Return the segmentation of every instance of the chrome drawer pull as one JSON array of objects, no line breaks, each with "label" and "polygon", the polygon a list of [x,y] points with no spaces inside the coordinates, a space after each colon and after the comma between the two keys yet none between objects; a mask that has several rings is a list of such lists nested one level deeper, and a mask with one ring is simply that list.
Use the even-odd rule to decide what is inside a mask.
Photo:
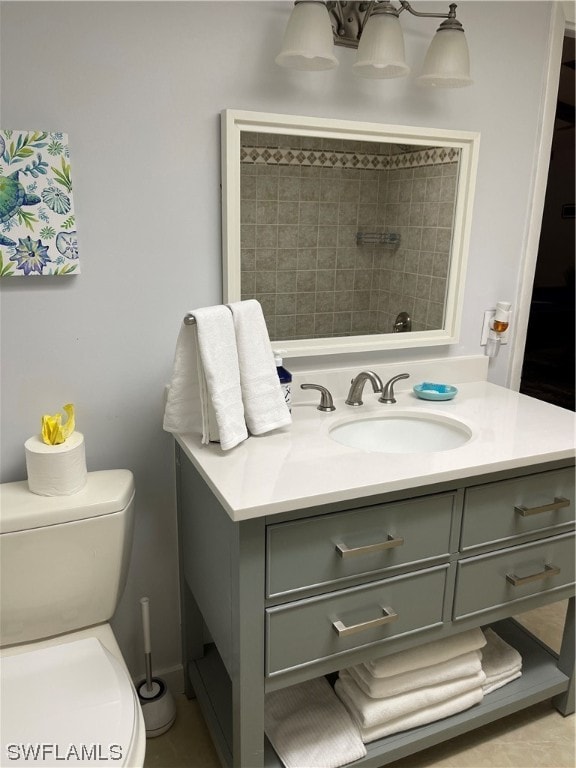
[{"label": "chrome drawer pull", "polygon": [[560,568],[552,565],[545,564],[545,569],[541,572],[524,577],[518,577],[513,574],[506,574],[506,580],[514,586],[521,586],[531,582],[548,578],[560,574],[561,570]]},{"label": "chrome drawer pull", "polygon": [[385,615],[376,619],[349,626],[344,625],[341,621],[335,621],[332,625],[339,637],[346,637],[355,633],[375,628],[392,622],[398,619],[398,615],[391,607],[381,607]]},{"label": "chrome drawer pull", "polygon": [[554,502],[549,504],[531,508],[524,506],[515,506],[514,509],[522,516],[527,516],[561,509],[570,506],[570,500],[563,497],[555,497]]},{"label": "chrome drawer pull", "polygon": [[372,544],[356,547],[348,547],[342,542],[336,544],[335,548],[337,552],[342,558],[376,552],[403,545],[404,541],[404,537],[393,537],[392,535],[388,535],[387,540]]}]

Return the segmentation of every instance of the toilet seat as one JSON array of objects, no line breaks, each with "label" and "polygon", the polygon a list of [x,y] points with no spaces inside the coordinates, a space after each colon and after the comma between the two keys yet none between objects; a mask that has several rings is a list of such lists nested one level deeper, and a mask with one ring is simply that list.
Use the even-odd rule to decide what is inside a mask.
[{"label": "toilet seat", "polygon": [[123,665],[95,636],[90,636],[68,642],[49,645],[12,655],[3,655],[1,695],[2,699],[2,755],[10,757],[10,765],[44,766],[52,764],[103,766],[122,766],[133,765],[134,740],[138,730],[139,707],[134,689]]}]

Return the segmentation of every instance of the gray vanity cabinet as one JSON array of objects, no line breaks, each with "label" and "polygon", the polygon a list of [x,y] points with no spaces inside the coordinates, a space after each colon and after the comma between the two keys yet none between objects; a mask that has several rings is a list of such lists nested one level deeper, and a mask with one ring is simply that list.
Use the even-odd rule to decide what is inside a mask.
[{"label": "gray vanity cabinet", "polygon": [[[265,693],[477,626],[493,625],[500,636],[519,650],[524,660],[522,677],[485,697],[482,703],[458,715],[367,744],[367,756],[353,765],[376,768],[547,698],[564,714],[574,712],[574,464],[558,462],[447,483],[234,522],[199,472],[177,444],[176,451],[184,666],[187,694],[197,696],[222,763],[236,768],[283,767],[264,735]],[[544,604],[569,598],[562,650],[559,657],[511,617]]]},{"label": "gray vanity cabinet", "polygon": [[444,565],[435,568],[415,571],[409,574],[381,580],[316,597],[266,609],[266,674],[270,676],[324,659],[335,659],[351,650],[379,643],[384,639],[419,631],[442,623],[448,566]]},{"label": "gray vanity cabinet", "polygon": [[267,526],[267,597],[278,597],[292,593],[296,598],[298,592],[310,588],[336,584],[354,576],[370,576],[377,578],[403,566],[414,566],[446,560],[451,550],[451,534],[454,528],[455,493],[393,503],[379,504],[336,514],[319,516]]}]

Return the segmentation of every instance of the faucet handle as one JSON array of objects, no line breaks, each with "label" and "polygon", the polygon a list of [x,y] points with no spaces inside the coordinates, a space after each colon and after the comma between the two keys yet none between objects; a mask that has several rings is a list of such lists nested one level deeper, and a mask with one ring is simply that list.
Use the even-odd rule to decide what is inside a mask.
[{"label": "faucet handle", "polygon": [[301,389],[305,390],[310,389],[318,390],[321,394],[320,404],[316,408],[323,412],[330,412],[336,410],[331,393],[328,389],[320,385],[314,384],[305,384],[301,384]]},{"label": "faucet handle", "polygon": [[383,393],[377,402],[391,404],[396,403],[393,386],[398,380],[405,379],[409,378],[409,374],[405,373],[393,377],[386,383],[383,389]]}]

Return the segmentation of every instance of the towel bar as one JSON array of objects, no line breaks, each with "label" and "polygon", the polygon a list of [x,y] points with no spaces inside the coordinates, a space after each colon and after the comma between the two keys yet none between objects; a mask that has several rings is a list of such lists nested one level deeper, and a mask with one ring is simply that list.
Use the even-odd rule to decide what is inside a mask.
[{"label": "towel bar", "polygon": [[191,313],[188,313],[184,318],[183,322],[187,325],[192,325],[196,324],[196,321],[194,317]]}]

